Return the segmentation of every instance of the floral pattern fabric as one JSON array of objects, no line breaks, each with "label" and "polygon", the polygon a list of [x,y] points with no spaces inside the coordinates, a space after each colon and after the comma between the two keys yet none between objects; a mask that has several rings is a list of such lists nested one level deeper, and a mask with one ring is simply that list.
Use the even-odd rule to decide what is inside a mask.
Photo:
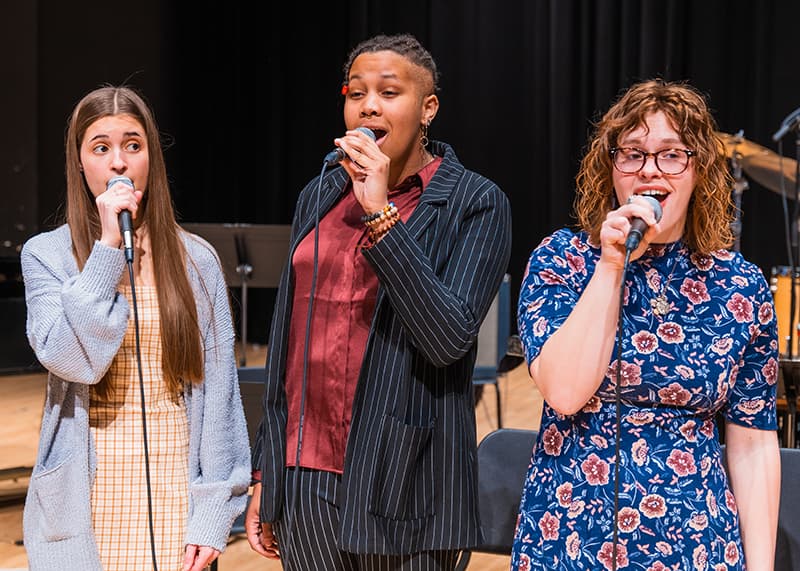
[{"label": "floral pattern fabric", "polygon": [[[764,430],[777,430],[776,395],[778,372],[777,327],[772,294],[761,270],[734,252],[721,250],[705,256],[692,252],[681,242],[651,246],[644,256],[630,263],[624,280],[621,357],[618,369],[616,343],[606,375],[599,389],[579,413],[567,416],[557,413],[545,403],[539,433],[523,489],[511,562],[512,570],[612,569],[614,546],[615,491],[617,487],[617,568],[647,571],[728,571],[745,569],[736,505],[724,468],[716,421],[718,415],[732,423]],[[518,328],[529,364],[539,353],[544,343],[566,319],[591,278],[601,250],[588,242],[587,234],[561,229],[548,236],[532,253],[523,279],[518,306]],[[620,378],[619,483],[615,487],[615,460],[617,425],[615,389]],[[650,301],[664,294],[669,305],[663,316],[654,311]],[[564,364],[563,375],[570,375],[569,363]]]}]

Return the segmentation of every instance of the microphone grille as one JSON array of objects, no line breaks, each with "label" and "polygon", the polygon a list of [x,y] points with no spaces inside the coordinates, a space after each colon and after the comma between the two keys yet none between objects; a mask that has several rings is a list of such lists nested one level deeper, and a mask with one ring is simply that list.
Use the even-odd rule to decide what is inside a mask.
[{"label": "microphone grille", "polygon": [[115,176],[108,180],[106,187],[107,189],[118,182],[122,182],[132,188],[135,188],[130,178],[123,176],[119,175]]},{"label": "microphone grille", "polygon": [[660,222],[663,212],[661,205],[659,201],[653,197],[649,196],[640,196],[647,200],[651,205],[654,212],[654,215],[656,222]]},{"label": "microphone grille", "polygon": [[374,133],[371,129],[364,127],[358,127],[356,130],[360,131],[365,134],[374,141],[376,138]]}]

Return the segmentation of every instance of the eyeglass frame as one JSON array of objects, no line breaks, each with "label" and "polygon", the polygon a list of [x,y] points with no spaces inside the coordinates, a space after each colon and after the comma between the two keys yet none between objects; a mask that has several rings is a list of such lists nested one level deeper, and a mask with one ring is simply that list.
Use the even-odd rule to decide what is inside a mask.
[{"label": "eyeglass frame", "polygon": [[[624,174],[637,174],[646,166],[648,158],[652,156],[656,167],[663,175],[672,176],[683,174],[688,168],[690,159],[697,154],[696,151],[678,148],[670,148],[662,149],[656,152],[652,153],[636,147],[615,147],[608,150],[612,161],[612,165],[620,172]],[[686,153],[687,159],[683,169],[678,172],[672,173],[665,172],[658,164],[658,154],[662,153],[668,151],[680,151]],[[630,172],[623,171],[616,163],[615,157],[617,152],[625,149],[634,150],[640,152],[644,157],[641,165],[637,170]]]}]

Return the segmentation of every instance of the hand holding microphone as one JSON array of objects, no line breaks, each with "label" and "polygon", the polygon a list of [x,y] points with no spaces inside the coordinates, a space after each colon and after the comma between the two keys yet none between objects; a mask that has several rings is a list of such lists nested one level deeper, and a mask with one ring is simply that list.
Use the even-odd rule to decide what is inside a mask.
[{"label": "hand holding microphone", "polygon": [[[336,147],[335,149],[327,154],[324,159],[326,166],[333,166],[346,158],[350,158],[341,147]],[[365,127],[359,127],[355,130],[362,132],[374,141],[375,139],[375,135],[373,131]]]},{"label": "hand holding microphone", "polygon": [[[134,257],[133,242],[133,227],[131,211],[127,209],[119,210],[118,217],[118,221],[124,247],[125,256],[127,262],[132,262]],[[129,187],[133,190],[134,186],[130,178],[123,176],[115,176],[108,180],[106,187],[107,193],[116,183],[121,183]]]},{"label": "hand holding microphone", "polygon": [[[340,161],[352,181],[354,195],[366,213],[370,214],[380,210],[388,204],[390,158],[383,153],[375,142],[376,137],[374,132],[370,129],[365,127],[358,127],[357,129],[348,131],[344,137],[335,140],[339,146],[325,157],[326,165],[330,161]],[[365,135],[371,142],[364,142]],[[344,157],[350,160],[344,161]]]}]

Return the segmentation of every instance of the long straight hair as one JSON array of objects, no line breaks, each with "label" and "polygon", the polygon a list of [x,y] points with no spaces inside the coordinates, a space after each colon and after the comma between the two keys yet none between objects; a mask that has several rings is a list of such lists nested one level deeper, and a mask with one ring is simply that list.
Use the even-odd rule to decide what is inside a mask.
[{"label": "long straight hair", "polygon": [[[66,221],[70,229],[74,254],[79,268],[83,268],[94,244],[101,234],[101,224],[94,198],[81,172],[80,149],[87,130],[97,120],[107,116],[126,115],[138,121],[145,131],[149,156],[148,183],[138,209],[136,226],[146,226],[152,248],[154,272],[159,306],[163,372],[169,392],[176,396],[182,391],[184,382],[201,382],[203,378],[203,351],[195,301],[187,272],[187,256],[175,217],[158,128],[152,112],[142,96],[129,86],[103,86],[92,91],[82,98],[73,111],[68,126],[65,145],[67,190]],[[98,396],[107,397],[110,393],[109,384],[105,378],[96,388]]]}]

